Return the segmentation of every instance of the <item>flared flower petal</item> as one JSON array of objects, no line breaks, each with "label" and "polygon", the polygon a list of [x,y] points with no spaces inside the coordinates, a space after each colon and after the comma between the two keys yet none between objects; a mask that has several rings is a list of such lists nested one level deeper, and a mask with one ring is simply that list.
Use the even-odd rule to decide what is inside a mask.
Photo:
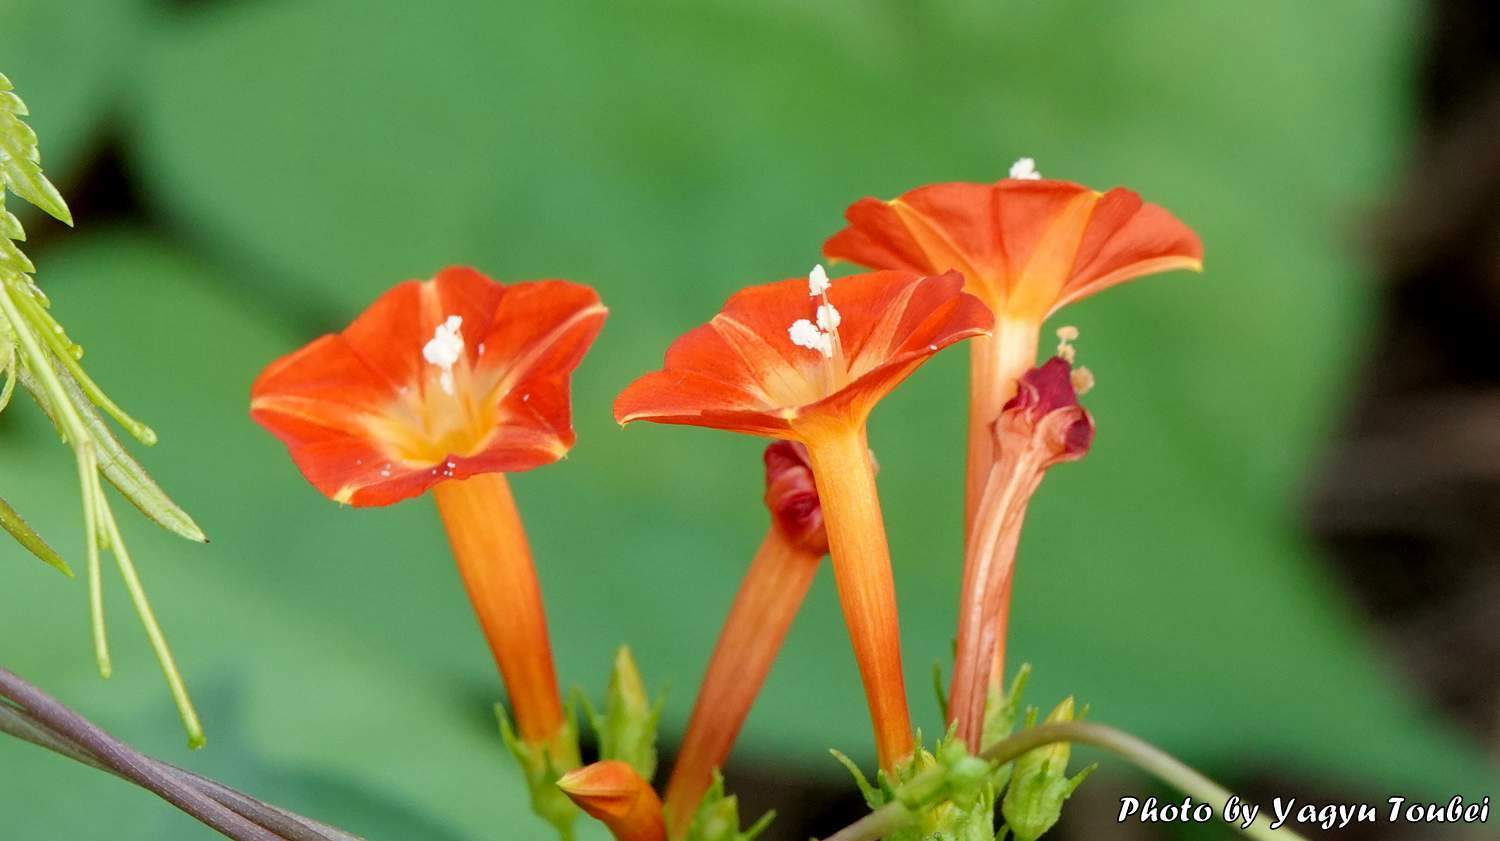
[{"label": "flared flower petal", "polygon": [[918,187],[890,201],[864,197],[846,209],[847,227],[828,239],[823,250],[830,260],[844,260],[876,270],[905,270],[929,275],[955,269],[965,276],[968,291],[984,299],[1001,318],[1039,322],[1064,305],[1138,276],[1174,269],[1201,269],[1202,245],[1197,235],[1163,208],[1143,202],[1136,193],[1120,187],[1101,193],[1069,181],[1009,179],[992,184],[953,182]]},{"label": "flared flower petal", "polygon": [[[615,415],[620,424],[640,420],[711,427],[771,437],[803,441],[809,428],[827,424],[859,426],[876,403],[935,352],[959,340],[987,333],[993,320],[983,303],[962,291],[963,279],[954,272],[934,276],[892,271],[856,275],[835,280],[824,292],[833,311],[811,305],[808,279],[798,278],[748,288],[731,297],[716,317],[678,339],[667,351],[663,369],[641,377],[624,390],[615,402]],[[805,321],[804,334],[819,332],[808,317],[814,315],[837,330],[842,349],[829,355],[795,341],[788,327]]]},{"label": "flared flower petal", "polygon": [[573,445],[568,378],[599,331],[607,313],[592,288],[556,279],[502,285],[469,268],[446,268],[429,282],[407,281],[389,290],[342,332],[323,337],[269,365],[252,386],[252,417],[285,443],[302,474],[327,497],[357,506],[383,506],[421,493],[438,482],[497,471],[517,472],[552,463]]}]

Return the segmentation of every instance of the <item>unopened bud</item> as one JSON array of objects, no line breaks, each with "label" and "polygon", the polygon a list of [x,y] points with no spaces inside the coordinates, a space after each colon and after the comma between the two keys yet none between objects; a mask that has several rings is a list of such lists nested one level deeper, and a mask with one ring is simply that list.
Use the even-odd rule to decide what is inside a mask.
[{"label": "unopened bud", "polygon": [[[1066,776],[1071,747],[1068,742],[1057,742],[1028,752],[1015,761],[1013,777],[1002,804],[1002,814],[1016,841],[1035,841],[1053,827],[1060,818],[1063,804],[1096,766],[1090,766],[1072,778]],[[1048,724],[1068,722],[1074,720],[1074,700],[1069,696],[1045,719]]]},{"label": "unopened bud", "polygon": [[785,441],[776,441],[769,445],[765,452],[766,481],[765,502],[778,527],[792,543],[820,557],[828,552],[828,543],[820,502],[806,450],[801,444]]},{"label": "unopened bud", "polygon": [[556,786],[587,814],[605,824],[618,841],[665,841],[666,833],[661,801],[649,784],[627,763],[616,760],[606,760],[570,772],[557,781]]},{"label": "unopened bud", "polygon": [[654,775],[657,763],[656,738],[661,705],[650,701],[640,674],[629,648],[622,645],[616,656],[608,689],[605,710],[602,716],[588,710],[600,740],[601,756],[605,759],[627,762],[642,778],[649,779]]}]

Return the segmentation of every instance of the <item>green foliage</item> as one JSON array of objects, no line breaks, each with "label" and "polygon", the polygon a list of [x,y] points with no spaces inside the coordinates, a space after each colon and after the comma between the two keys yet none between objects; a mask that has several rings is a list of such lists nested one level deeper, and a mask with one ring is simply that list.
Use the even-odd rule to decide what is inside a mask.
[{"label": "green foliage", "polygon": [[[15,244],[26,236],[18,219],[3,208],[6,189],[70,226],[73,220],[65,201],[41,170],[37,136],[20,118],[30,113],[7,77],[0,73],[0,327],[0,342],[5,358],[5,383],[0,396],[0,411],[8,405],[16,380],[27,390],[74,452],[82,501],[95,655],[101,676],[109,677],[113,668],[104,626],[100,552],[110,549],[164,673],[192,747],[205,743],[202,728],[99,481],[102,474],[154,521],[184,537],[201,542],[205,536],[189,516],[166,495],[125,450],[98,414],[104,410],[148,447],[157,440],[154,431],[124,413],[81,368],[82,348],[72,342],[50,312],[51,303],[30,276],[35,266]],[[73,574],[61,557],[6,503],[0,502],[0,524],[22,547],[69,576]]]},{"label": "green foliage", "polygon": [[73,577],[73,572],[64,559],[38,534],[30,527],[17,511],[4,500],[0,498],[0,524],[21,546],[41,560],[57,569],[69,577]]},{"label": "green foliage", "polygon": [[[14,92],[13,84],[0,72],[0,180],[9,190],[65,224],[73,225],[71,212],[59,192],[42,173],[37,136],[20,118],[30,113],[23,102]],[[19,222],[6,213],[0,226],[6,237],[13,239],[24,239]]]}]

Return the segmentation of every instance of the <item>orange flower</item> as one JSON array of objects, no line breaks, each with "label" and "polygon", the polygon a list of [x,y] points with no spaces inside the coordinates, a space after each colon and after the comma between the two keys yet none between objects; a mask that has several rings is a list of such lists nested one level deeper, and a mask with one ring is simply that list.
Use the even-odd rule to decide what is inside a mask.
[{"label": "orange flower", "polygon": [[742,582],[708,666],[667,789],[666,805],[672,837],[680,838],[687,832],[701,799],[712,783],[714,771],[723,765],[803,601],[828,546],[820,503],[804,447],[789,441],[775,441],[765,450],[766,483],[765,502],[772,515],[770,528]]},{"label": "orange flower", "polygon": [[467,590],[509,691],[521,737],[530,744],[546,745],[565,729],[539,588],[523,526],[503,473],[526,470],[558,460],[574,443],[569,406],[569,377],[601,327],[606,314],[592,288],[557,280],[502,285],[471,269],[454,267],[425,282],[409,281],[390,289],[343,331],[323,337],[269,365],[252,386],[251,416],[283,442],[305,477],[329,498],[359,507],[390,504],[432,488]]},{"label": "orange flower", "polygon": [[585,812],[605,824],[618,841],[667,841],[662,803],[650,785],[625,761],[611,760],[598,762],[566,774],[557,781],[557,786]]},{"label": "orange flower", "polygon": [[872,716],[881,766],[891,768],[911,753],[912,737],[902,674],[895,595],[884,528],[866,437],[866,419],[876,403],[938,350],[965,338],[985,334],[993,320],[980,301],[961,291],[962,279],[955,273],[927,277],[907,272],[876,272],[830,281],[819,266],[808,277],[748,288],[731,297],[717,317],[679,338],[666,353],[664,368],[634,381],[616,400],[615,416],[622,423],[638,420],[705,426],[796,441],[805,444],[818,489],[839,593]]},{"label": "orange flower", "polygon": [[823,250],[829,259],[850,261],[869,268],[913,271],[928,274],[952,270],[963,273],[966,290],[984,300],[997,317],[993,336],[973,343],[967,508],[970,521],[993,459],[989,428],[1015,389],[1016,378],[1035,364],[1042,321],[1066,305],[1136,277],[1176,269],[1202,270],[1202,245],[1197,235],[1163,208],[1143,202],[1136,193],[1119,187],[1102,193],[1071,182],[1039,179],[1026,158],[1013,169],[1014,177],[991,184],[956,182],[918,187],[890,201],[864,197],[845,210],[849,225],[828,239]]},{"label": "orange flower", "polygon": [[[1041,327],[1046,318],[1068,304],[1133,278],[1174,269],[1202,270],[1202,244],[1196,234],[1161,207],[1143,202],[1134,192],[1119,187],[1102,193],[1074,183],[1041,179],[1031,159],[1022,159],[1011,169],[1011,177],[992,184],[955,182],[922,186],[889,201],[863,198],[845,210],[849,225],[825,241],[824,252],[831,260],[847,260],[872,269],[905,270],[926,273],[953,270],[963,273],[966,290],[984,300],[996,315],[993,335],[976,340],[971,349],[970,407],[965,498],[965,582],[974,582],[976,565],[1009,564],[1009,558],[977,558],[972,535],[1000,524],[977,522],[977,511],[998,507],[983,497],[998,457],[992,429],[1006,402],[1016,393],[1017,379],[1035,364]],[[994,679],[1000,680],[1009,593],[1008,582],[999,602],[1000,624],[995,645]],[[975,595],[965,590],[965,604]]]}]

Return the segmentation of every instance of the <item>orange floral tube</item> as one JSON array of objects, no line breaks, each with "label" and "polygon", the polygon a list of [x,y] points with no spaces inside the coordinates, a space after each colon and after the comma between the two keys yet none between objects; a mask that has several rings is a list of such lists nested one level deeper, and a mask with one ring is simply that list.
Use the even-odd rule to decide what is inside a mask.
[{"label": "orange floral tube", "polygon": [[541,593],[526,535],[505,475],[492,473],[437,485],[433,491],[464,586],[509,693],[519,735],[530,744],[547,744],[563,728],[564,716],[554,668]]},{"label": "orange floral tube", "polygon": [[912,754],[913,740],[902,668],[898,613],[887,539],[864,428],[809,438],[808,451],[819,486],[837,588],[854,652],[860,670],[874,727],[877,752],[881,767],[889,770]]},{"label": "orange floral tube", "polygon": [[699,803],[712,784],[714,771],[722,768],[796,616],[828,547],[817,492],[802,447],[788,442],[774,442],[765,453],[767,490],[764,499],[772,514],[772,523],[740,586],[703,679],[666,791],[666,809],[671,837],[680,838],[687,832]]}]

